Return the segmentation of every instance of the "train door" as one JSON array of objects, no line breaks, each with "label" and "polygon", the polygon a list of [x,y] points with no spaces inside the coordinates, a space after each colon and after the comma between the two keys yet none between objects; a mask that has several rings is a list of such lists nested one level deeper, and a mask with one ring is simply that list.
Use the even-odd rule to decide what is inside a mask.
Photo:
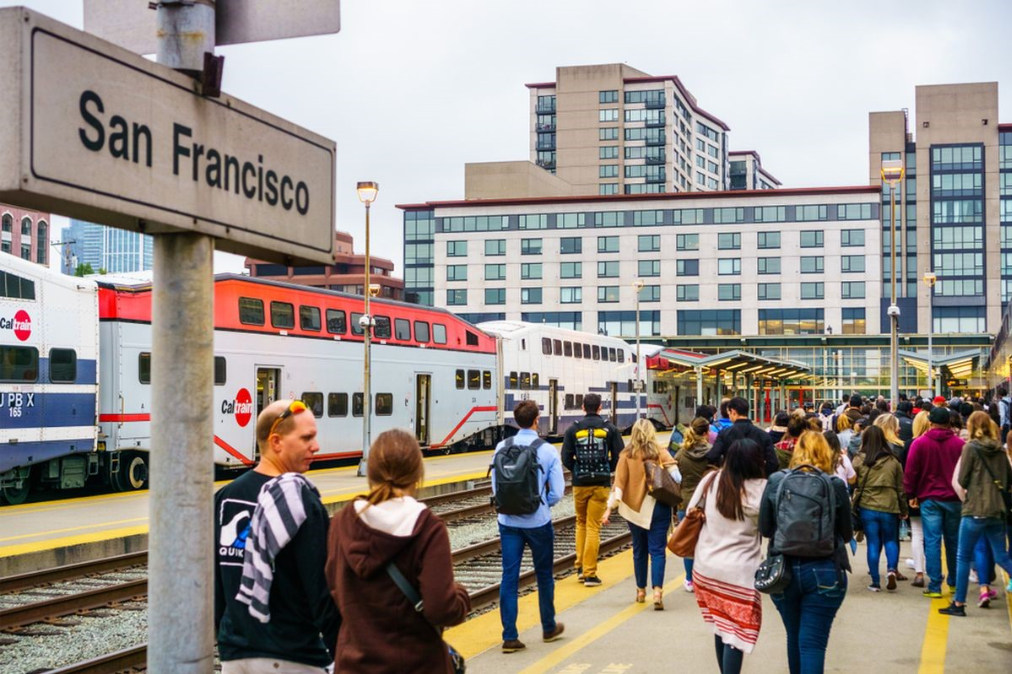
[{"label": "train door", "polygon": [[416,399],[415,422],[415,432],[416,438],[421,446],[426,447],[430,445],[429,436],[429,425],[431,386],[431,375],[427,374],[416,374]]},{"label": "train door", "polygon": [[618,382],[610,382],[611,404],[611,415],[610,413],[611,423],[617,425],[618,421]]},{"label": "train door", "polygon": [[679,412],[681,407],[680,386],[674,386],[673,405],[673,417],[672,426],[677,427],[680,422],[680,416]]},{"label": "train door", "polygon": [[256,404],[257,416],[266,407],[280,397],[281,383],[281,369],[274,367],[257,367],[256,373],[257,383],[257,393]]},{"label": "train door", "polygon": [[558,380],[554,379],[549,379],[549,400],[548,402],[550,423],[549,432],[552,436],[558,434]]}]

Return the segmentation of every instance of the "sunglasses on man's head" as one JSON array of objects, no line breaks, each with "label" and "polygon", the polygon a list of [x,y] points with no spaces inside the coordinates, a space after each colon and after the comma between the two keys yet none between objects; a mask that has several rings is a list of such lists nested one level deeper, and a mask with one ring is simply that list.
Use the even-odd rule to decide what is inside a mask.
[{"label": "sunglasses on man's head", "polygon": [[276,418],[271,427],[268,437],[273,434],[280,423],[289,417],[295,415],[302,413],[308,409],[305,403],[300,400],[295,400]]}]

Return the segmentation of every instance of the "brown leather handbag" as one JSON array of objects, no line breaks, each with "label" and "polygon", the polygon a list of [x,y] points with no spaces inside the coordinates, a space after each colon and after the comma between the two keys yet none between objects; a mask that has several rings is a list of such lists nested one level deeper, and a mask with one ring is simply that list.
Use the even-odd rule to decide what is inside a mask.
[{"label": "brown leather handbag", "polygon": [[659,461],[643,460],[647,491],[658,502],[671,507],[677,507],[681,501],[681,488],[668,471]]},{"label": "brown leather handbag", "polygon": [[702,527],[705,522],[705,505],[709,489],[717,475],[715,471],[704,486],[701,482],[698,488],[703,489],[703,494],[695,507],[688,511],[683,519],[669,538],[667,545],[667,549],[677,556],[684,558],[690,558],[694,557],[695,550]]}]

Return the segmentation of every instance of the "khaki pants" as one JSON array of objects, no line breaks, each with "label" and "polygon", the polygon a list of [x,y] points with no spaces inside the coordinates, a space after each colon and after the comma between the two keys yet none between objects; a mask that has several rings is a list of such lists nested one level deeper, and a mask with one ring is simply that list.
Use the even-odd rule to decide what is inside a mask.
[{"label": "khaki pants", "polygon": [[333,671],[333,667],[325,668],[289,661],[270,658],[247,658],[222,662],[222,674],[322,674]]},{"label": "khaki pants", "polygon": [[601,520],[604,516],[610,491],[610,487],[602,486],[574,486],[573,490],[576,518],[576,567],[582,567],[584,576],[596,576],[600,539]]}]

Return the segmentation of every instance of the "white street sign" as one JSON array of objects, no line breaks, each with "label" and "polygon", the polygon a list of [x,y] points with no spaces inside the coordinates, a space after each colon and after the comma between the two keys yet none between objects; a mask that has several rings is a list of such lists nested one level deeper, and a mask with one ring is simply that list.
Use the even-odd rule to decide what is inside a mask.
[{"label": "white street sign", "polygon": [[[340,31],[340,0],[216,0],[216,45],[225,45],[336,33]],[[84,26],[85,30],[140,54],[151,54],[157,51],[156,26],[156,11],[150,8],[148,0],[84,0]]]},{"label": "white street sign", "polygon": [[336,143],[227,95],[212,99],[199,96],[194,80],[103,40],[23,8],[0,9],[0,90],[8,104],[0,106],[0,200],[117,227],[153,233],[186,230],[215,236],[217,249],[271,259],[289,258],[322,262],[333,261]]}]

